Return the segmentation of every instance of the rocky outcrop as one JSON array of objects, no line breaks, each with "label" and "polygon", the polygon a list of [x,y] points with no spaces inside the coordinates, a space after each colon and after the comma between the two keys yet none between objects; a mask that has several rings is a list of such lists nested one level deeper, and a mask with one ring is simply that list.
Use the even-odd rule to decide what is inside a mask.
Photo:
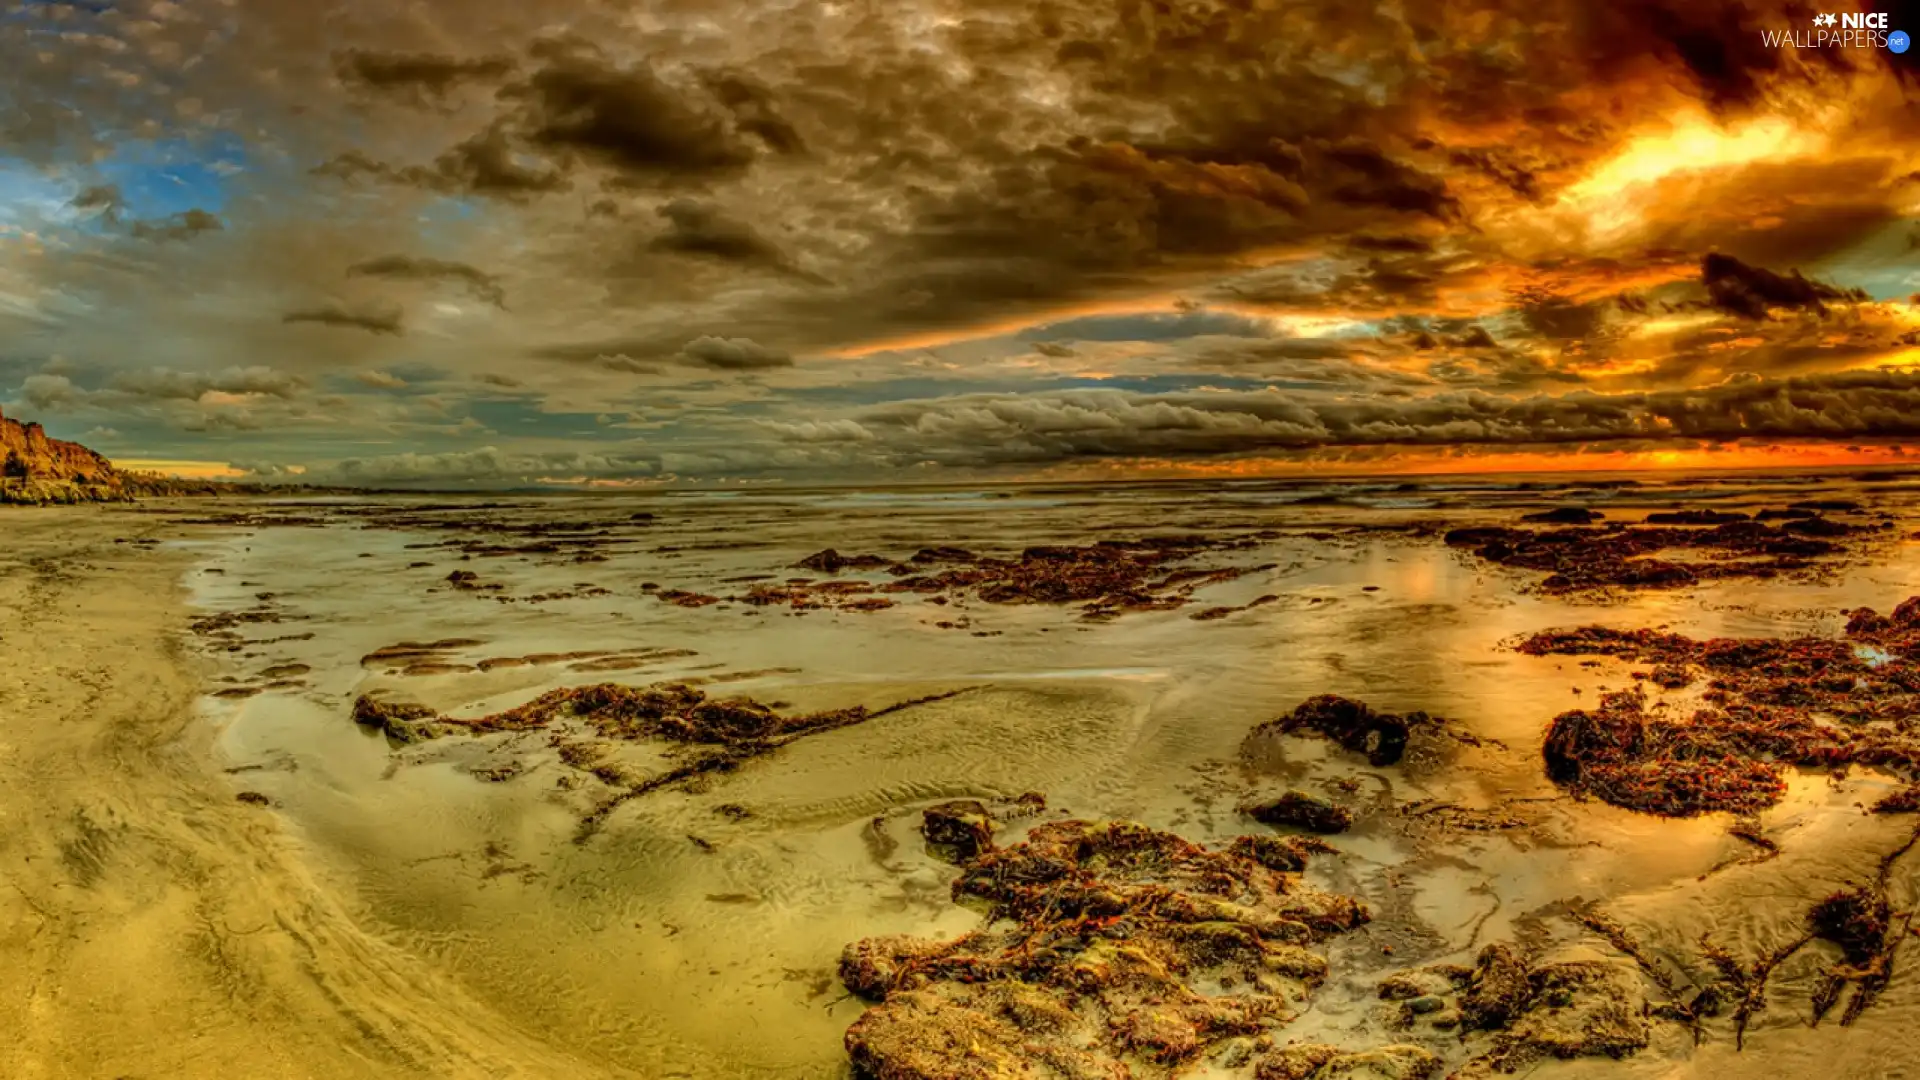
[{"label": "rocky outcrop", "polygon": [[0,472],[9,478],[69,480],[84,484],[115,485],[120,477],[117,470],[106,457],[80,444],[49,438],[39,423],[22,423],[0,415]]},{"label": "rocky outcrop", "polygon": [[23,423],[0,415],[0,503],[65,503],[125,499],[123,476],[106,457],[80,444],[49,438],[39,423]]}]

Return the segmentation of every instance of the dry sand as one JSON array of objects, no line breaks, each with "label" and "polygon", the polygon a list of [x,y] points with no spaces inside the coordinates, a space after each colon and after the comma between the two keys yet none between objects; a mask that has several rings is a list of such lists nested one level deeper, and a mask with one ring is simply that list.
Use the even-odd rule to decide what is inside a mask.
[{"label": "dry sand", "polygon": [[76,508],[9,513],[0,567],[0,809],[0,1076],[24,1080],[142,1076],[342,1077],[606,1075],[519,1036],[509,1019],[480,1008],[412,956],[356,928],[302,862],[297,845],[261,808],[238,802],[210,747],[215,731],[196,716],[197,664],[182,639],[187,618],[178,581],[189,555],[180,549],[114,542],[158,535],[160,527],[130,513]]}]

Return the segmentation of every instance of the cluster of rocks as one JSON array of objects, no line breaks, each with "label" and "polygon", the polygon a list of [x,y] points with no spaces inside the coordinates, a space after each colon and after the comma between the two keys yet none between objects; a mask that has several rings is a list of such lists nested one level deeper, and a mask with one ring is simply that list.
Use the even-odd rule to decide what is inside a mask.
[{"label": "cluster of rocks", "polygon": [[1693,509],[1650,514],[1644,524],[1599,523],[1604,515],[1586,508],[1570,507],[1526,515],[1523,524],[1561,527],[1534,528],[1499,526],[1458,528],[1444,534],[1444,542],[1497,564],[1547,573],[1539,586],[1551,592],[1612,588],[1677,588],[1715,579],[1767,577],[1805,569],[1846,550],[1840,541],[1892,530],[1891,521],[1836,520],[1827,511],[1859,518],[1861,507],[1850,502],[1822,501],[1748,515],[1739,512]]},{"label": "cluster of rocks", "polygon": [[[1884,616],[1867,608],[1852,612],[1843,638],[1696,639],[1658,631],[1586,627],[1533,635],[1518,646],[1525,655],[1603,655],[1652,666],[1645,680],[1669,688],[1707,682],[1698,706],[1685,718],[1652,710],[1643,687],[1606,694],[1595,709],[1570,711],[1553,718],[1544,747],[1548,776],[1571,790],[1631,809],[1678,817],[1716,811],[1750,813],[1775,804],[1786,791],[1783,769],[1794,766],[1828,770],[1870,765],[1920,784],[1920,598],[1912,598]],[[1904,802],[1890,801],[1885,810],[1904,810]]]}]

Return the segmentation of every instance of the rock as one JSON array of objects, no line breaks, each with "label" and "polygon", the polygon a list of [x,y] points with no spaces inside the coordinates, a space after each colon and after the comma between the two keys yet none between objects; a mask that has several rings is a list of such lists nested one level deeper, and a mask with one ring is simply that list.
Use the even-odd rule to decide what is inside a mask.
[{"label": "rock", "polygon": [[1454,993],[1456,982],[1440,969],[1425,968],[1417,970],[1397,973],[1382,980],[1378,988],[1378,997],[1384,1001],[1407,1001],[1425,996],[1437,996]]},{"label": "rock", "polygon": [[1297,1044],[1272,1052],[1256,1066],[1255,1080],[1424,1080],[1441,1068],[1441,1059],[1430,1051],[1412,1045],[1394,1045],[1361,1052],[1345,1052],[1335,1047],[1322,1044]]},{"label": "rock", "polygon": [[1222,1045],[1214,1054],[1212,1059],[1214,1064],[1221,1068],[1232,1070],[1242,1068],[1251,1058],[1255,1051],[1253,1040],[1248,1038],[1234,1038]]},{"label": "rock", "polygon": [[0,415],[0,479],[39,479],[72,481],[83,484],[118,485],[120,474],[106,457],[80,444],[49,438],[40,424],[19,422]]},{"label": "rock", "polygon": [[1271,731],[1292,735],[1303,729],[1318,733],[1354,752],[1366,754],[1374,766],[1385,766],[1397,763],[1403,757],[1413,726],[1433,722],[1431,717],[1419,712],[1401,716],[1376,712],[1364,703],[1333,695],[1321,695],[1303,702],[1289,716],[1260,725],[1250,734],[1249,739]]},{"label": "rock", "polygon": [[966,862],[993,848],[994,821],[985,804],[974,800],[960,800],[935,805],[924,810],[921,831],[928,844],[937,849],[943,858],[956,863]]},{"label": "rock", "polygon": [[946,562],[957,562],[962,563],[974,561],[977,557],[973,552],[961,548],[945,546],[922,548],[911,557],[910,561],[919,564]]},{"label": "rock", "polygon": [[1341,1054],[1337,1047],[1321,1044],[1305,1044],[1284,1047],[1267,1056],[1256,1067],[1255,1080],[1309,1080],[1325,1065]]},{"label": "rock", "polygon": [[406,744],[432,738],[441,733],[436,721],[437,715],[433,709],[418,703],[394,702],[368,694],[356,699],[351,718],[359,725],[379,730],[394,742]]},{"label": "rock", "polygon": [[891,564],[891,560],[875,555],[843,556],[834,549],[829,548],[808,556],[796,563],[795,567],[827,574],[835,574],[848,569],[863,570],[884,568]]},{"label": "rock", "polygon": [[1920,624],[1920,596],[1911,597],[1897,605],[1891,615],[1891,621],[1896,625],[1903,627],[1911,627]]},{"label": "rock", "polygon": [[[49,504],[128,500],[131,496],[129,477],[119,472],[107,458],[80,444],[49,438],[40,424],[20,422],[0,415],[0,503]],[[156,479],[153,486],[165,486]]]},{"label": "rock", "polygon": [[1412,999],[1407,1004],[1408,1009],[1414,1014],[1423,1015],[1437,1012],[1445,1008],[1446,1003],[1443,998],[1433,995],[1427,995]]},{"label": "rock", "polygon": [[[897,994],[863,1014],[847,1031],[844,1042],[856,1076],[880,1080],[1126,1080],[1131,1075],[1124,1065],[1066,1046],[1052,1046],[1043,1057],[1033,1054],[1028,1034],[1012,1017],[1020,1015],[1012,1002],[990,1011],[959,1006],[923,991]],[[992,988],[991,995],[1009,999],[1020,993],[1015,985]]]},{"label": "rock", "polygon": [[948,942],[885,936],[856,944],[842,954],[841,975],[851,991],[880,1000],[849,1028],[845,1042],[856,1076],[889,1080],[1122,1080],[1129,1077],[1192,1075],[1215,1065],[1239,1069],[1327,976],[1327,962],[1304,946],[1364,924],[1367,911],[1352,898],[1321,891],[1295,874],[1274,871],[1235,849],[1218,851],[1130,822],[1056,821],[1038,826],[1021,842],[987,852],[968,864],[952,889],[956,901],[984,901],[991,911],[978,930]]},{"label": "rock", "polygon": [[1335,849],[1323,842],[1310,837],[1261,835],[1237,837],[1228,849],[1231,853],[1248,858],[1270,869],[1283,872],[1298,872],[1304,870],[1311,855],[1334,853]]},{"label": "rock", "polygon": [[1525,522],[1536,523],[1582,525],[1589,524],[1604,518],[1604,514],[1587,508],[1577,507],[1558,507],[1550,510],[1527,514],[1520,519]]},{"label": "rock", "polygon": [[1425,1080],[1438,1071],[1442,1063],[1438,1055],[1421,1047],[1406,1045],[1393,1045],[1359,1053],[1337,1055],[1313,1075],[1312,1080]]},{"label": "rock", "polygon": [[1799,511],[1832,512],[1860,512],[1863,508],[1860,503],[1849,500],[1827,499],[1805,500],[1790,504],[1790,509]]},{"label": "rock", "polygon": [[1686,687],[1694,681],[1694,677],[1686,668],[1675,665],[1662,665],[1655,668],[1650,675],[1650,680],[1659,686],[1668,689],[1677,689]]},{"label": "rock", "polygon": [[1297,827],[1320,833],[1337,833],[1347,831],[1352,826],[1352,815],[1348,810],[1320,797],[1294,790],[1273,799],[1247,804],[1241,808],[1243,813],[1266,825]]},{"label": "rock", "polygon": [[839,976],[850,991],[863,998],[878,1002],[900,986],[904,975],[916,961],[941,955],[949,948],[946,944],[909,935],[889,935],[866,939],[848,945],[843,950],[839,963]]},{"label": "rock", "polygon": [[1807,916],[1808,927],[1817,936],[1840,946],[1848,961],[1856,966],[1867,964],[1880,952],[1891,924],[1891,908],[1885,895],[1867,889],[1833,892],[1812,909]]},{"label": "rock", "polygon": [[1524,1007],[1531,992],[1527,966],[1508,946],[1490,943],[1479,954],[1469,985],[1461,998],[1461,1009],[1464,1021],[1470,1028],[1491,1030],[1507,1027]]},{"label": "rock", "polygon": [[1518,1045],[1561,1059],[1588,1056],[1623,1057],[1646,1047],[1650,1038],[1644,997],[1640,989],[1638,975],[1607,961],[1579,961],[1546,964],[1533,970],[1529,977],[1531,993],[1523,1012],[1508,1030]]},{"label": "rock", "polygon": [[242,791],[237,793],[235,797],[236,801],[249,805],[260,806],[271,806],[271,799],[263,793],[252,791]]},{"label": "rock", "polygon": [[1699,509],[1656,512],[1646,516],[1645,523],[1651,525],[1677,525],[1698,526],[1721,525],[1749,521],[1748,515],[1736,512]]},{"label": "rock", "polygon": [[1506,540],[1514,531],[1501,527],[1468,527],[1451,530],[1444,534],[1443,541],[1447,546],[1464,547],[1478,547]]},{"label": "rock", "polygon": [[1874,814],[1899,814],[1920,812],[1920,785],[1912,785],[1882,798],[1871,807]]},{"label": "rock", "polygon": [[1846,536],[1861,531],[1861,527],[1834,521],[1821,517],[1814,517],[1789,521],[1780,527],[1783,531],[1802,536],[1824,538]]}]

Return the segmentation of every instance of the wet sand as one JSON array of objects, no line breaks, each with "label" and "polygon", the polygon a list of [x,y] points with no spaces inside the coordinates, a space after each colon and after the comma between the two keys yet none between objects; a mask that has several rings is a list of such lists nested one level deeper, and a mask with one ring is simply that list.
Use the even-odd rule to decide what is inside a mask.
[{"label": "wet sand", "polygon": [[0,1074],[12,1078],[265,1076],[316,1077],[579,1075],[579,1062],[476,1003],[430,963],[355,923],[281,820],[239,800],[213,749],[218,732],[196,711],[208,663],[190,652],[182,575],[195,558],[190,550],[121,542],[178,534],[149,519],[91,508],[9,513],[0,565],[0,718],[0,1031]]},{"label": "wet sand", "polygon": [[[1086,489],[534,500],[380,500],[292,505],[186,503],[9,514],[0,633],[0,744],[0,1028],[23,1033],[0,1051],[0,1076],[848,1076],[841,1036],[866,1008],[835,977],[844,944],[888,932],[950,939],[980,923],[947,895],[955,871],[920,842],[919,811],[944,799],[1047,794],[1051,819],[1136,820],[1209,845],[1271,831],[1236,812],[1239,801],[1296,786],[1337,799],[1357,816],[1308,876],[1373,908],[1373,923],[1324,944],[1331,974],[1281,1036],[1363,1048],[1415,1040],[1457,1067],[1472,1055],[1457,1035],[1401,1030],[1375,988],[1388,974],[1510,942],[1535,955],[1625,959],[1577,917],[1593,907],[1625,927],[1683,989],[1710,980],[1701,935],[1747,959],[1780,947],[1820,896],[1857,881],[1912,833],[1912,819],[1862,812],[1896,785],[1873,773],[1793,774],[1787,799],[1756,819],[1780,855],[1762,861],[1725,815],[1670,821],[1572,797],[1544,776],[1540,742],[1552,717],[1631,684],[1629,663],[1519,655],[1524,635],[1590,623],[1708,635],[1838,634],[1846,610],[1920,594],[1912,492],[1875,493],[1904,526],[1836,566],[1782,578],[1604,595],[1542,593],[1537,574],[1488,564],[1440,542],[1444,526],[1501,523],[1566,498],[1564,492],[1383,490],[1334,506],[1272,490],[1219,487],[1099,494]],[[396,743],[349,719],[362,694],[402,701],[455,721],[511,710],[553,687],[690,682],[712,697],[747,696],[788,714],[921,703],[795,740],[726,772],[603,805],[680,758],[638,745],[601,746],[572,726]],[[1075,606],[986,603],[973,593],[892,593],[879,566],[824,577],[793,565],[823,547],[902,559],[929,543],[1003,550],[1136,533],[1142,521],[1255,541],[1196,559],[1245,571],[1197,586],[1185,605],[1084,618]],[[1629,1058],[1538,1062],[1528,1075],[1899,1077],[1920,1009],[1920,960],[1904,952],[1883,995],[1853,1026],[1809,1025],[1807,1002],[1834,951],[1818,944],[1778,971],[1737,1052],[1729,1018],[1705,1020],[1699,1044],[1679,1025],[1654,1023],[1652,1045]],[[1323,692],[1444,716],[1467,735],[1436,756],[1380,768],[1323,740],[1290,738],[1242,748],[1252,728]],[[755,584],[798,577],[866,582],[893,606],[857,611],[744,601]],[[1708,496],[1718,505],[1770,505],[1795,496],[1749,484]],[[1888,892],[1902,910],[1918,903],[1914,861],[1897,863]],[[669,589],[716,599],[693,607],[656,598]],[[1203,1062],[1193,1075],[1250,1076]]]}]

